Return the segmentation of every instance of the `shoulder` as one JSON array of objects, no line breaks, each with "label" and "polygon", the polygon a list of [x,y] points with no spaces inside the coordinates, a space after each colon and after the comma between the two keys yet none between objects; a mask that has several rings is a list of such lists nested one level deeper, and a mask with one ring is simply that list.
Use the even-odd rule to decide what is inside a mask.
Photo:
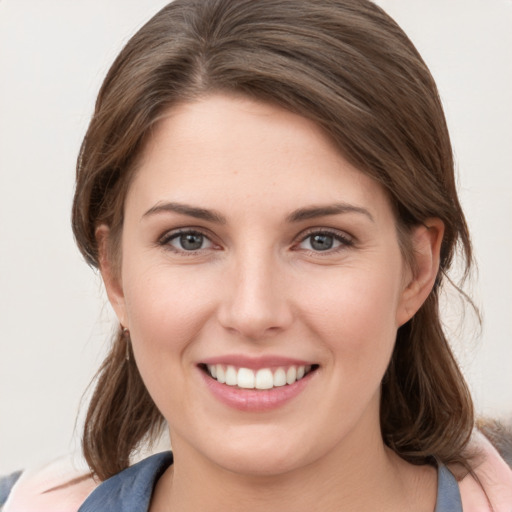
[{"label": "shoulder", "polygon": [[[132,508],[145,501],[149,502],[154,483],[173,461],[172,452],[164,452],[150,456],[109,479],[103,482],[94,479],[83,461],[78,461],[71,456],[62,457],[42,467],[16,474],[12,479],[8,477],[2,482],[5,488],[2,492],[9,496],[3,508],[0,508],[1,512],[67,512],[113,510],[110,506],[115,505],[115,510],[130,510],[126,507],[128,502]],[[138,512],[142,510],[135,508]],[[126,504],[121,503],[126,500]]]},{"label": "shoulder", "polygon": [[153,455],[145,459],[117,474],[102,483],[93,491],[80,508],[78,512],[98,512],[116,510],[126,512],[143,512],[148,510],[151,500],[155,483],[173,462],[172,452],[168,451]]},{"label": "shoulder", "polygon": [[84,466],[79,464],[71,457],[67,456],[58,459],[42,467],[24,471],[11,488],[9,496],[3,508],[3,512],[76,512],[89,494],[96,488],[99,483],[91,477],[88,471]]},{"label": "shoulder", "polygon": [[12,473],[12,474],[0,477],[0,510],[1,510],[11,492],[12,489],[17,481],[21,475],[22,471],[18,471]]},{"label": "shoulder", "polygon": [[476,430],[472,435],[471,448],[477,452],[473,464],[473,474],[467,474],[459,483],[464,512],[512,512],[512,470],[487,438]]}]

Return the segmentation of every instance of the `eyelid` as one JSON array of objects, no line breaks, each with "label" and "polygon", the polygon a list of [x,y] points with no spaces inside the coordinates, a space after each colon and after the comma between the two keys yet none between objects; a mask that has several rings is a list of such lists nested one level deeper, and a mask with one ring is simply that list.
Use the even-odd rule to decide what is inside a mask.
[{"label": "eyelid", "polygon": [[298,246],[308,238],[316,234],[333,236],[336,240],[340,242],[340,246],[336,248],[323,251],[318,251],[310,250],[308,251],[316,255],[331,254],[355,245],[355,238],[344,231],[341,231],[333,228],[321,227],[312,227],[302,232],[297,238],[297,242],[294,244],[294,248],[298,248]]},{"label": "eyelid", "polygon": [[[157,245],[165,248],[178,254],[189,255],[193,255],[212,249],[212,248],[217,249],[220,247],[213,239],[212,234],[206,228],[191,226],[186,227],[182,227],[169,230],[163,233],[157,240]],[[178,249],[172,246],[169,242],[184,234],[194,234],[201,235],[211,243],[211,247],[203,248],[196,250],[187,251]]]},{"label": "eyelid", "polygon": [[[213,248],[217,250],[221,248],[220,244],[214,241],[215,236],[207,229],[203,227],[193,226],[186,226],[165,231],[157,240],[157,245],[168,249],[176,253],[181,254],[192,255],[209,250]],[[291,248],[295,250],[300,250],[299,245],[309,237],[316,234],[333,236],[341,244],[337,248],[320,251],[309,250],[309,252],[316,254],[314,255],[330,254],[354,245],[356,240],[353,236],[343,231],[334,228],[322,227],[311,227],[299,234]],[[183,234],[198,234],[206,238],[213,246],[192,251],[180,250],[170,245],[169,242]]]}]

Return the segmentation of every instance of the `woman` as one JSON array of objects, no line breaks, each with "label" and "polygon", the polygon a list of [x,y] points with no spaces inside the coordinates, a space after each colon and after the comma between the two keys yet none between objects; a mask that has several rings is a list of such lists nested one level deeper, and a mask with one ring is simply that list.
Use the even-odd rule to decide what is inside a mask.
[{"label": "woman", "polygon": [[[467,449],[474,422],[471,398],[440,326],[437,294],[459,243],[469,271],[472,247],[454,184],[452,154],[444,116],[432,77],[411,43],[391,19],[369,1],[312,2],[251,0],[176,1],[161,11],[132,38],[107,74],[79,159],[72,221],[77,242],[88,262],[101,270],[109,298],[120,322],[119,333],[101,369],[84,430],[84,453],[94,475],[103,482],[85,501],[79,510],[151,510],[245,509],[356,510],[461,510],[462,504],[492,510],[484,489],[479,487],[478,457]],[[142,442],[158,434],[166,421],[174,452],[154,456],[128,469],[131,454]],[[501,493],[494,507],[508,505]]]}]

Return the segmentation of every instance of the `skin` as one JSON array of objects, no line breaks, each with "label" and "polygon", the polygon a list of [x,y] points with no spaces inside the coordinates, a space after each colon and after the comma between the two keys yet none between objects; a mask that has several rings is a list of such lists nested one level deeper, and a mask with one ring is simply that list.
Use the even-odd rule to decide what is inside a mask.
[{"label": "skin", "polygon": [[[348,163],[316,124],[275,106],[239,97],[212,95],[193,103],[177,106],[158,124],[143,153],[126,199],[121,268],[115,268],[107,256],[108,226],[98,227],[102,272],[108,295],[121,324],[129,328],[136,361],[150,394],[168,422],[176,462],[157,483],[151,511],[230,510],[243,503],[245,510],[376,510],[403,510],[432,511],[436,503],[436,474],[433,468],[408,465],[383,445],[379,423],[380,384],[393,349],[397,328],[411,318],[431,291],[437,271],[444,224],[438,219],[429,219],[410,234],[414,250],[414,273],[405,263],[399,247],[394,214],[386,194],[380,186]],[[319,365],[300,394],[277,409],[262,412],[240,411],[226,405],[210,394],[198,364],[208,358],[228,355],[259,356],[266,355],[298,358]],[[343,203],[343,212],[290,220],[292,212]],[[204,234],[202,247],[195,251],[185,251],[175,230],[192,231]],[[223,222],[173,211],[166,205],[178,203],[215,212]],[[312,245],[312,233],[332,237],[333,247],[322,252]]]}]

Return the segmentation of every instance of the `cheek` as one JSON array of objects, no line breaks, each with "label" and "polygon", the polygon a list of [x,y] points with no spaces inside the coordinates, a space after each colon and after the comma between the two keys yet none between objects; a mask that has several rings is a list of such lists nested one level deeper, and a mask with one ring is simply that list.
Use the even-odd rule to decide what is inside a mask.
[{"label": "cheek", "polygon": [[[389,266],[376,268],[370,265],[357,268],[345,268],[333,273],[328,280],[316,280],[315,285],[309,288],[315,291],[305,298],[302,310],[307,312],[306,320],[311,330],[315,332],[317,338],[324,341],[328,349],[338,354],[337,363],[346,365],[348,371],[357,371],[372,365],[382,368],[386,367],[395,342],[397,327],[396,319],[400,301],[401,285],[401,270],[392,260]],[[382,272],[382,268],[386,268],[386,272]]]},{"label": "cheek", "polygon": [[195,367],[192,363],[192,349],[211,313],[211,303],[208,299],[212,292],[206,290],[199,276],[186,276],[176,273],[157,265],[148,266],[147,270],[142,269],[139,263],[136,273],[125,273],[132,276],[125,281],[125,298],[127,315],[130,321],[130,330],[135,359],[142,378],[152,398],[166,418],[172,417],[179,418],[182,411],[189,410],[193,401],[187,382]]},{"label": "cheek", "polygon": [[[191,268],[177,271],[159,262],[148,262],[146,266],[142,265],[143,257],[132,261],[126,261],[124,266],[126,278],[123,283],[126,308],[134,348],[138,362],[147,366],[163,364],[163,354],[186,354],[187,347],[198,335],[212,313],[214,288],[209,280],[204,278],[201,273]],[[174,362],[172,357],[167,363]]]}]

